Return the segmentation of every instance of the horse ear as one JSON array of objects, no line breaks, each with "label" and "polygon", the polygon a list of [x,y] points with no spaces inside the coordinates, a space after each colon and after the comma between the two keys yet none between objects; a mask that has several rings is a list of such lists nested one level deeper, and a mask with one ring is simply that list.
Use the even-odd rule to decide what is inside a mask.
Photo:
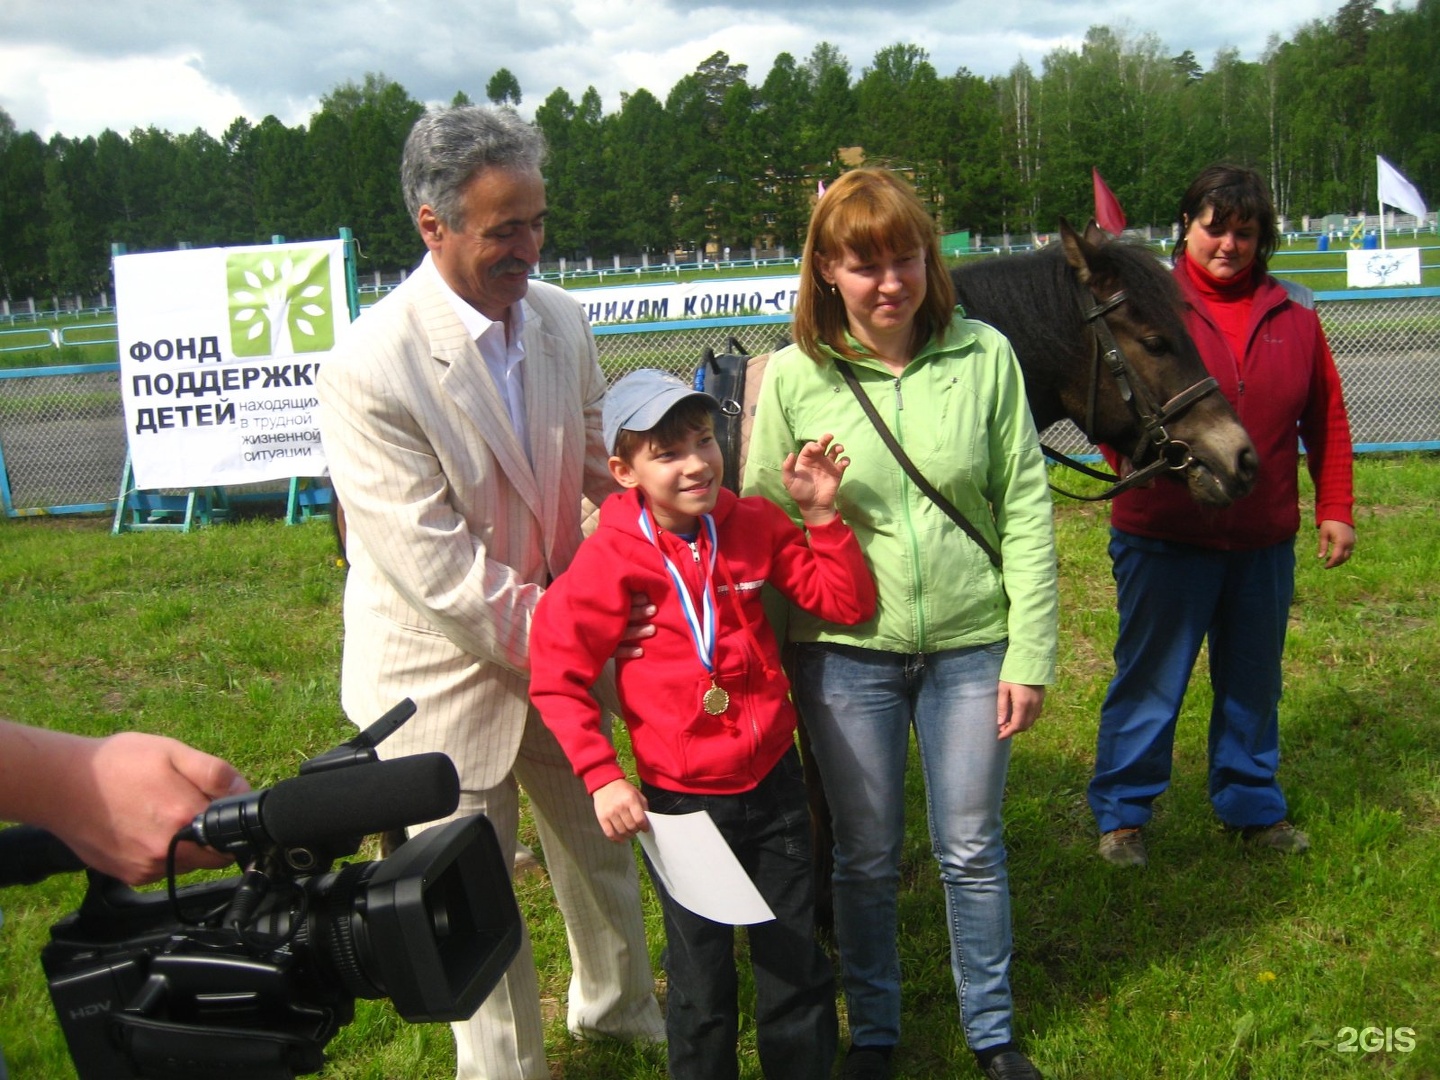
[{"label": "horse ear", "polygon": [[[1083,285],[1088,285],[1091,279],[1090,260],[1094,253],[1094,246],[1084,237],[1080,237],[1066,219],[1062,216],[1059,220],[1062,247],[1068,264],[1075,270],[1079,281]],[[1087,234],[1092,230],[1087,228]],[[1091,227],[1095,226],[1092,220]]]},{"label": "horse ear", "polygon": [[1086,227],[1084,235],[1086,240],[1091,244],[1097,247],[1109,242],[1114,239],[1114,235],[1101,228],[1095,219],[1091,218]]}]

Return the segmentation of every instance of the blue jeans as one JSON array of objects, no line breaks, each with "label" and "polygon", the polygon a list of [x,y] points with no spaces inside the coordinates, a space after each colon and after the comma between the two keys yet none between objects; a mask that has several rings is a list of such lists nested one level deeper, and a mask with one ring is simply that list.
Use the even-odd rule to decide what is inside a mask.
[{"label": "blue jeans", "polygon": [[945,893],[953,975],[964,1032],[973,1051],[1011,1041],[1013,1011],[1009,975],[1012,940],[1007,869],[1001,810],[1011,744],[997,739],[997,682],[1007,643],[915,655],[817,643],[795,646],[794,690],[829,799],[835,842],[834,892],[835,920],[853,1045],[884,1045],[899,1042],[901,1002],[897,918],[899,870],[905,830],[905,775],[910,733],[914,728],[924,778],[931,845]]},{"label": "blue jeans", "polygon": [[[754,790],[734,795],[694,795],[641,785],[652,812],[674,814],[706,810],[777,918],[747,928],[756,997],[757,1049],[764,1075],[775,1080],[828,1080],[838,1045],[834,973],[816,938],[809,815],[802,768],[793,746]],[[734,1080],[738,1075],[737,1044],[739,1024],[733,926],[705,919],[676,904],[651,868],[651,876],[662,905],[666,934],[664,963],[667,979],[666,1024],[670,1075],[678,1080]]]},{"label": "blue jeans", "polygon": [[1279,765],[1278,706],[1281,695],[1281,660],[1294,586],[1294,541],[1252,551],[1219,551],[1116,533],[1109,546],[1117,589],[1119,628],[1114,654],[1116,669],[1101,710],[1095,770],[1087,795],[1100,832],[1145,825],[1151,819],[1153,800],[1169,786],[1176,723],[1200,646],[1208,639],[1210,677],[1213,693],[1208,745],[1210,802],[1223,823],[1235,827],[1272,824],[1287,816],[1287,806],[1275,776]]}]

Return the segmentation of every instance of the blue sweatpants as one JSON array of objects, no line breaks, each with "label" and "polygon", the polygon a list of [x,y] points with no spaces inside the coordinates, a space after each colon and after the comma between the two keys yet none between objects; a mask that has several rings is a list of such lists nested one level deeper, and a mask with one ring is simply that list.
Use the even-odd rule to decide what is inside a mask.
[{"label": "blue sweatpants", "polygon": [[1109,549],[1116,583],[1119,629],[1114,654],[1116,670],[1101,711],[1094,776],[1087,793],[1100,832],[1147,824],[1153,801],[1169,784],[1176,721],[1202,642],[1208,642],[1213,703],[1208,744],[1210,802],[1223,823],[1235,827],[1272,825],[1286,816],[1286,803],[1275,776],[1279,762],[1278,706],[1281,695],[1281,664],[1288,614],[1294,594],[1294,540],[1252,551],[1221,551],[1149,539],[1113,531]]}]

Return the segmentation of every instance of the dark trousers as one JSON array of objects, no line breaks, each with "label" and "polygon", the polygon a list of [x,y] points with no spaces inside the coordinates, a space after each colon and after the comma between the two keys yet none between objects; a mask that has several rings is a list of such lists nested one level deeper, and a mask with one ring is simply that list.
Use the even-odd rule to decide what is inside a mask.
[{"label": "dark trousers", "polygon": [[[747,928],[756,995],[757,1044],[762,1070],[770,1080],[825,1080],[831,1073],[838,1040],[833,968],[816,940],[808,810],[800,761],[793,747],[757,787],[740,795],[692,795],[642,785],[650,810],[671,815],[706,810],[777,919]],[[739,1020],[734,927],[703,918],[678,905],[669,895],[647,861],[663,910],[666,933],[664,960],[667,982],[666,1021],[670,1075],[678,1080],[733,1080],[738,1076],[737,1047]]]}]

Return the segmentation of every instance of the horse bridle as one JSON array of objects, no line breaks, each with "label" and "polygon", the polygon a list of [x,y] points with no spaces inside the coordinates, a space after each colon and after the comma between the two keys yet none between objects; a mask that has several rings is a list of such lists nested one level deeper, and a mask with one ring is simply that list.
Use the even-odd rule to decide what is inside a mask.
[{"label": "horse bridle", "polygon": [[1207,376],[1158,407],[1121,350],[1104,316],[1125,302],[1128,294],[1122,289],[1101,302],[1077,283],[1077,299],[1085,325],[1090,330],[1094,343],[1084,434],[1093,442],[1098,384],[1102,362],[1116,383],[1121,396],[1145,434],[1131,460],[1150,450],[1155,457],[1122,478],[1097,470],[1042,444],[1046,456],[1079,472],[1113,485],[1104,492],[1091,496],[1076,494],[1051,485],[1054,490],[1072,498],[1088,501],[1107,500],[1128,489],[1146,483],[1163,472],[1183,473],[1197,463],[1188,444],[1171,436],[1165,426],[1191,406],[1219,388],[1216,379]]}]

